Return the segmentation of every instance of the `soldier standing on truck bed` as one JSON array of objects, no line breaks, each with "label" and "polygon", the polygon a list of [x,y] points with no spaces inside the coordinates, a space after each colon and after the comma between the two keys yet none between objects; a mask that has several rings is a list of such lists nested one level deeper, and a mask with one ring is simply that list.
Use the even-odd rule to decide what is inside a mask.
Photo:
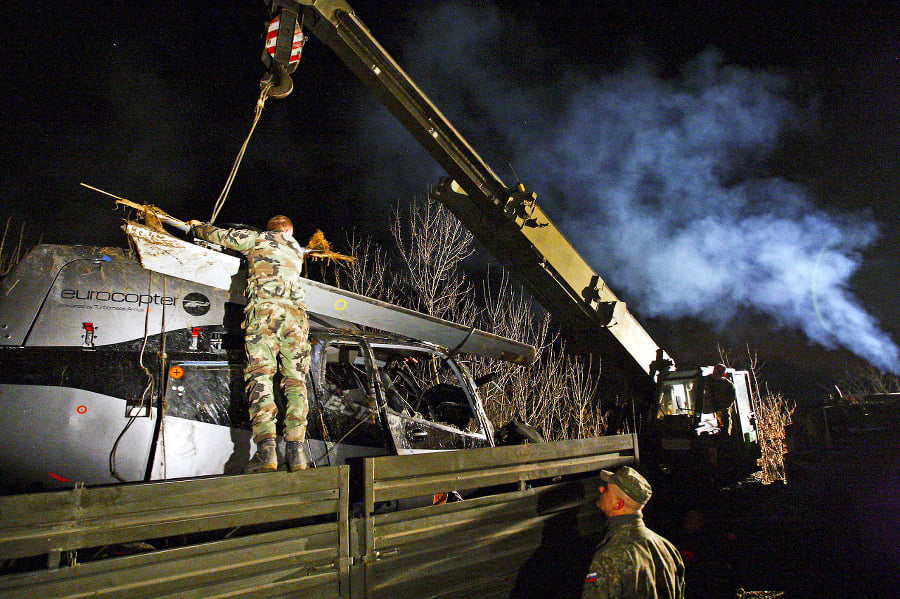
[{"label": "soldier standing on truck bed", "polygon": [[635,469],[625,466],[614,472],[603,470],[600,476],[604,483],[600,487],[601,495],[596,503],[608,518],[607,533],[597,549],[583,587],[582,599],[684,599],[685,569],[681,555],[672,543],[644,526],[642,512],[643,506],[649,501],[652,491],[650,484]]},{"label": "soldier standing on truck bed", "polygon": [[247,465],[247,472],[274,471],[278,466],[275,442],[277,409],[274,399],[274,375],[279,369],[283,377],[282,386],[287,402],[284,433],[287,469],[292,471],[306,468],[306,459],[302,447],[306,432],[308,405],[306,379],[310,364],[309,326],[304,298],[305,292],[300,283],[305,251],[293,237],[293,225],[287,217],[278,215],[269,219],[266,232],[258,232],[248,229],[223,229],[197,221],[190,221],[192,233],[199,238],[240,252],[247,258],[249,269],[244,327],[247,362],[244,370],[253,438],[258,450]]}]

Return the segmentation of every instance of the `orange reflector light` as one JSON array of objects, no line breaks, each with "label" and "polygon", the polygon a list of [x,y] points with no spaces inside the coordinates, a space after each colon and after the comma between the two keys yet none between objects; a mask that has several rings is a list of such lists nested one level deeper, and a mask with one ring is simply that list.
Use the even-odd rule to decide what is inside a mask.
[{"label": "orange reflector light", "polygon": [[180,366],[174,366],[170,368],[169,373],[170,378],[177,379],[183,378],[184,373],[184,369]]}]

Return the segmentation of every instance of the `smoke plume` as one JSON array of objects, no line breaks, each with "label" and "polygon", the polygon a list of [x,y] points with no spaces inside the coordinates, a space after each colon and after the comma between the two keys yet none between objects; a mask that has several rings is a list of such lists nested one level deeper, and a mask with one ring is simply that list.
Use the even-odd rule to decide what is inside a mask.
[{"label": "smoke plume", "polygon": [[[797,328],[826,348],[843,347],[881,368],[900,372],[900,351],[853,294],[850,279],[861,265],[861,252],[877,239],[877,226],[861,214],[841,214],[819,208],[808,190],[784,178],[767,173],[763,167],[786,133],[810,117],[790,100],[790,80],[776,74],[729,65],[721,53],[709,49],[685,64],[676,76],[662,77],[651,61],[637,59],[617,72],[589,78],[561,71],[550,50],[535,49],[537,34],[493,10],[478,13],[449,4],[422,17],[419,40],[405,49],[402,61],[452,121],[482,149],[502,143],[513,151],[511,156],[489,155],[488,161],[508,159],[583,255],[620,295],[642,315],[667,318],[694,317],[723,329],[743,310],[759,311],[783,327]],[[540,75],[522,76],[530,63]]]}]

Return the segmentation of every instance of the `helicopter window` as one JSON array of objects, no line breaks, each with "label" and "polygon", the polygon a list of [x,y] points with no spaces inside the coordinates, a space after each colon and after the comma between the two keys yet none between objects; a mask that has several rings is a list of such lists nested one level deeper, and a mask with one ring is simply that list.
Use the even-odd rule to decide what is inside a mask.
[{"label": "helicopter window", "polygon": [[323,343],[314,351],[313,368],[317,399],[322,411],[326,425],[331,428],[337,426],[335,418],[350,416],[352,420],[375,423],[376,402],[382,393],[388,412],[405,420],[418,422],[420,426],[436,425],[450,434],[462,432],[470,436],[481,438],[485,435],[481,418],[475,410],[467,390],[471,388],[464,370],[455,362],[427,349],[411,347],[407,345],[370,342],[374,369],[368,365],[367,348],[356,341],[331,339]]},{"label": "helicopter window", "polygon": [[360,418],[364,418],[374,406],[370,385],[361,348],[356,343],[331,343],[325,347],[323,354],[324,371],[320,379],[324,406],[326,410]]},{"label": "helicopter window", "polygon": [[401,350],[375,346],[374,351],[385,396],[389,408],[400,414],[426,419],[462,430],[477,432],[480,428],[457,371],[452,368],[448,360],[438,355],[426,352],[411,352],[407,349]]}]

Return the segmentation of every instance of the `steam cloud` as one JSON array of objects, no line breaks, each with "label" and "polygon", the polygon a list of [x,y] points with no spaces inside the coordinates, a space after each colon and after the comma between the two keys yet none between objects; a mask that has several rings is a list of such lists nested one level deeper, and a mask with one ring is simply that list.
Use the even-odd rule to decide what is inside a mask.
[{"label": "steam cloud", "polygon": [[[520,25],[494,11],[476,13],[450,4],[422,19],[421,40],[405,50],[403,61],[461,130],[485,133],[495,146],[499,135],[514,149],[513,163],[579,250],[627,301],[645,316],[696,317],[723,329],[740,311],[753,308],[785,327],[795,327],[826,348],[844,347],[879,367],[900,373],[900,351],[850,291],[850,279],[862,263],[860,252],[877,239],[877,226],[860,215],[834,214],[817,207],[805,189],[782,178],[760,175],[760,163],[776,149],[783,134],[806,117],[787,97],[789,81],[776,75],[727,65],[722,55],[710,49],[686,64],[677,78],[662,78],[648,61],[639,61],[617,73],[587,81],[559,72],[554,80],[522,85],[528,78],[503,79],[505,73],[525,67],[505,59],[504,52],[533,52],[533,47],[503,48],[504,40],[529,38]],[[545,72],[554,63],[548,58],[541,67]],[[563,198],[557,207],[551,199]]]},{"label": "steam cloud", "polygon": [[882,368],[898,370],[898,349],[848,289],[850,277],[860,265],[860,251],[876,240],[876,226],[857,217],[831,214],[816,208],[804,189],[781,178],[746,175],[744,171],[772,152],[785,128],[797,117],[792,106],[779,94],[785,82],[766,74],[725,66],[720,55],[709,51],[690,63],[678,81],[663,82],[648,68],[636,67],[578,91],[555,128],[548,152],[527,159],[529,173],[544,165],[550,182],[568,198],[580,198],[581,215],[564,217],[564,226],[601,272],[614,273],[614,280],[645,315],[673,317],[692,316],[724,327],[741,308],[755,308],[785,326],[798,327],[811,339],[829,348],[842,346]]}]

